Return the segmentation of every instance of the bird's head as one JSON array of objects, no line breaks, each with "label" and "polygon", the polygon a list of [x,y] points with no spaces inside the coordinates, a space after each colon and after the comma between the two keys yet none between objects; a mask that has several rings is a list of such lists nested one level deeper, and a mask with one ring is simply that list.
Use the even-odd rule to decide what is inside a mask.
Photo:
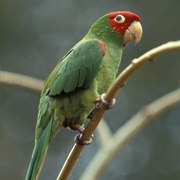
[{"label": "bird's head", "polygon": [[110,26],[114,31],[118,33],[122,36],[123,36],[123,43],[124,45],[128,43],[128,42],[135,41],[135,43],[137,43],[141,40],[142,34],[142,27],[140,23],[140,17],[137,15],[127,11],[119,11],[117,12],[113,12],[108,14],[108,22]]},{"label": "bird's head", "polygon": [[135,41],[135,43],[138,43],[140,40],[142,36],[142,27],[140,23],[140,17],[137,15],[133,13],[126,11],[118,11],[116,12],[112,12],[103,16],[96,21],[92,26],[90,30],[91,33],[94,34],[100,39],[104,40],[105,39],[109,39],[107,40],[113,39],[113,41],[120,42],[123,46],[132,41]]}]

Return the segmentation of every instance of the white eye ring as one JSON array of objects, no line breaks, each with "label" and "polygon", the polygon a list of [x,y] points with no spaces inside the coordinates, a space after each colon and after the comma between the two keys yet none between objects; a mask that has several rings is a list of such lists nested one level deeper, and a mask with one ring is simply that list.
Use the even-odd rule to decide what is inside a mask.
[{"label": "white eye ring", "polygon": [[125,21],[125,17],[122,15],[118,15],[113,19],[118,23],[123,23]]}]

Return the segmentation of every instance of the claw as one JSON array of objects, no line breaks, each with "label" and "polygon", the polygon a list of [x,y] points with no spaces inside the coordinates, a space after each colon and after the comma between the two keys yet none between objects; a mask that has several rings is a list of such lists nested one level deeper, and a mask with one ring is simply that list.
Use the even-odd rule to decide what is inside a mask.
[{"label": "claw", "polygon": [[80,138],[82,135],[83,134],[79,134],[75,136],[74,141],[76,144],[81,145],[88,145],[92,143],[92,138],[94,137],[93,134],[92,134],[90,139],[85,141],[80,140]]},{"label": "claw", "polygon": [[111,102],[108,102],[104,99],[105,95],[106,94],[102,94],[101,96],[97,98],[95,104],[95,106],[98,110],[100,102],[102,102],[105,106],[105,110],[107,110],[111,109],[114,105],[116,101],[114,98]]},{"label": "claw", "polygon": [[100,107],[98,106],[100,106],[100,102],[102,102],[105,106],[105,110],[107,110],[111,109],[114,105],[116,101],[116,99],[113,99],[112,102],[107,102],[104,98],[105,94],[103,94],[97,98],[95,102],[95,106],[91,113],[89,114],[88,119],[90,119],[91,120],[96,112]]},{"label": "claw", "polygon": [[95,136],[93,134],[91,135],[90,140],[84,141],[80,140],[80,138],[82,135],[85,128],[81,125],[77,124],[71,124],[70,123],[69,128],[74,131],[77,131],[81,134],[76,135],[74,139],[74,142],[80,145],[87,145],[91,144],[92,140],[92,138]]},{"label": "claw", "polygon": [[77,131],[82,134],[84,130],[84,126],[83,125],[75,124],[70,124],[69,127],[71,130],[76,131]]}]

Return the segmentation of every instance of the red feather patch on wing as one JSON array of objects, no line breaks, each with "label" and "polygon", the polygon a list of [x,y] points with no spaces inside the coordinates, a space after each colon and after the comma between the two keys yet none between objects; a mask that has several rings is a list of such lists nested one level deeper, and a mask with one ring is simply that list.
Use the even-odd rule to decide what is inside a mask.
[{"label": "red feather patch on wing", "polygon": [[99,45],[101,48],[103,58],[104,57],[106,53],[106,48],[105,44],[101,41],[99,41]]}]

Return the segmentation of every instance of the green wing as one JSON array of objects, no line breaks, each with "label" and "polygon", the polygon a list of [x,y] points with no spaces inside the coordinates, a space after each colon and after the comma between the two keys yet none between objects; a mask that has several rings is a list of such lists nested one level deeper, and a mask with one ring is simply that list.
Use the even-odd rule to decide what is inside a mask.
[{"label": "green wing", "polygon": [[82,41],[75,46],[72,50],[70,50],[58,64],[47,79],[45,83],[45,89],[42,94],[40,102],[39,107],[38,119],[36,127],[36,138],[35,145],[30,163],[26,177],[26,180],[36,179],[40,171],[46,155],[47,150],[49,143],[54,135],[56,128],[56,124],[60,123],[56,120],[50,105],[51,103],[48,101],[55,99],[48,96],[54,96],[59,95],[64,92],[65,93],[69,93],[74,91],[79,88],[84,88],[84,89],[88,88],[100,69],[105,51],[105,46],[103,42],[96,40],[88,40],[86,41]]},{"label": "green wing", "polygon": [[62,92],[67,93],[72,92],[79,88],[85,89],[89,87],[93,79],[94,79],[98,72],[101,66],[104,54],[105,54],[105,48],[102,48],[102,46],[106,47],[102,41],[94,40],[85,40],[87,41],[82,41],[75,46],[69,52],[58,64],[52,72],[48,78],[45,83],[45,90],[51,96],[53,96],[61,94]]}]

